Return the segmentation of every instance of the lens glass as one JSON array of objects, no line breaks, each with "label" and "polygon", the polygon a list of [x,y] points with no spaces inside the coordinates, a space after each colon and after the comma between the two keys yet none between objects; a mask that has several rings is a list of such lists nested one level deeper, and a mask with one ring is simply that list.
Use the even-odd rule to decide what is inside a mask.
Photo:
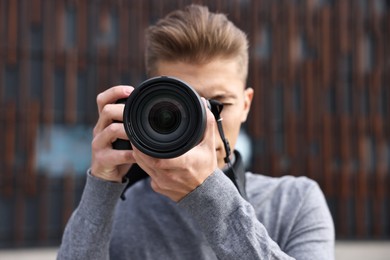
[{"label": "lens glass", "polygon": [[138,125],[140,129],[140,133],[143,137],[143,139],[147,140],[155,145],[166,143],[176,142],[188,129],[190,121],[189,120],[189,111],[186,110],[185,105],[180,98],[174,94],[164,93],[158,93],[158,95],[149,94],[142,103],[142,111],[138,111],[140,116]]},{"label": "lens glass", "polygon": [[158,133],[163,134],[169,134],[175,131],[179,127],[181,120],[181,114],[180,110],[176,105],[171,102],[167,101],[161,101],[163,102],[156,103],[151,109],[148,116],[150,125],[152,129]]}]

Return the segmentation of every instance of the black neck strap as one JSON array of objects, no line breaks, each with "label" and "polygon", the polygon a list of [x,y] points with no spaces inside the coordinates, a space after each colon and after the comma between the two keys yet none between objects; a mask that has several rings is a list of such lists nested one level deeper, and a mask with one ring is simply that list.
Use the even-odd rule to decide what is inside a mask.
[{"label": "black neck strap", "polygon": [[235,159],[233,165],[229,163],[227,168],[225,169],[224,170],[225,175],[231,180],[236,187],[243,198],[248,201],[247,195],[246,192],[246,183],[245,172],[245,168],[241,154],[237,151],[235,149],[234,153]]}]

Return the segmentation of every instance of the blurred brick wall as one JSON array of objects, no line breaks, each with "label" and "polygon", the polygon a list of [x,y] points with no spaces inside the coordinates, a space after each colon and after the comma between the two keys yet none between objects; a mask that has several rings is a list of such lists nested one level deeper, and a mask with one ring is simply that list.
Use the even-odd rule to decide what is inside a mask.
[{"label": "blurred brick wall", "polygon": [[[274,176],[290,175],[305,175],[318,181],[325,193],[335,221],[338,238],[388,239],[390,235],[389,213],[390,109],[390,53],[387,48],[390,44],[390,15],[388,2],[383,0],[341,0],[337,1],[323,0],[266,0],[258,1],[192,1],[208,4],[211,9],[228,13],[230,18],[248,34],[251,47],[249,85],[255,89],[255,96],[249,121],[245,127],[252,140],[253,155],[250,170]],[[74,129],[80,126],[90,129],[97,119],[95,100],[97,93],[115,84],[139,84],[145,77],[143,63],[143,32],[148,25],[166,13],[191,1],[61,0],[0,0],[0,185],[0,247],[58,244],[64,225],[77,203],[84,184],[84,173],[73,166],[58,169],[62,174],[53,176],[52,172],[38,167],[39,145],[59,150],[53,132],[57,129]]]}]

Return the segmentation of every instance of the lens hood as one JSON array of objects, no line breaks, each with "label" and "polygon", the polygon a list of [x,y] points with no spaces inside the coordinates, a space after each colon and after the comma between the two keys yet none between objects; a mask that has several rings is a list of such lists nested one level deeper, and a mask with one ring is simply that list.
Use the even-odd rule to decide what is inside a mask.
[{"label": "lens hood", "polygon": [[146,80],[133,90],[132,94],[126,100],[123,119],[125,130],[132,145],[144,153],[156,158],[172,158],[180,156],[192,148],[200,142],[203,137],[206,125],[206,109],[200,97],[194,89],[188,84],[176,78],[165,76],[160,76]]}]

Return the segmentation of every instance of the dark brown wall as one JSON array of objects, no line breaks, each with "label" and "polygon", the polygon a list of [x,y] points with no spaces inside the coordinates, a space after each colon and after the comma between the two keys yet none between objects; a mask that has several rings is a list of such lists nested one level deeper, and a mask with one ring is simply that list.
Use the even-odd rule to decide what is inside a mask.
[{"label": "dark brown wall", "polygon": [[[221,1],[193,1],[209,4],[210,9],[223,11],[248,34],[251,44],[249,85],[256,90],[250,118],[246,128],[253,142],[252,171],[275,176],[286,175],[305,175],[318,181],[325,194],[334,217],[338,238],[390,238],[389,210],[390,110],[390,54],[389,50],[390,14],[387,1],[353,0],[301,0]],[[37,169],[37,136],[54,126],[71,127],[81,125],[92,127],[96,119],[95,98],[97,93],[115,84],[137,84],[145,79],[143,65],[143,29],[169,11],[187,4],[192,1],[62,0],[0,0],[0,242],[0,246],[46,245],[58,243],[63,227],[79,198],[85,176],[71,167],[59,176],[53,177],[50,173]],[[57,145],[48,139],[46,146]]]}]

